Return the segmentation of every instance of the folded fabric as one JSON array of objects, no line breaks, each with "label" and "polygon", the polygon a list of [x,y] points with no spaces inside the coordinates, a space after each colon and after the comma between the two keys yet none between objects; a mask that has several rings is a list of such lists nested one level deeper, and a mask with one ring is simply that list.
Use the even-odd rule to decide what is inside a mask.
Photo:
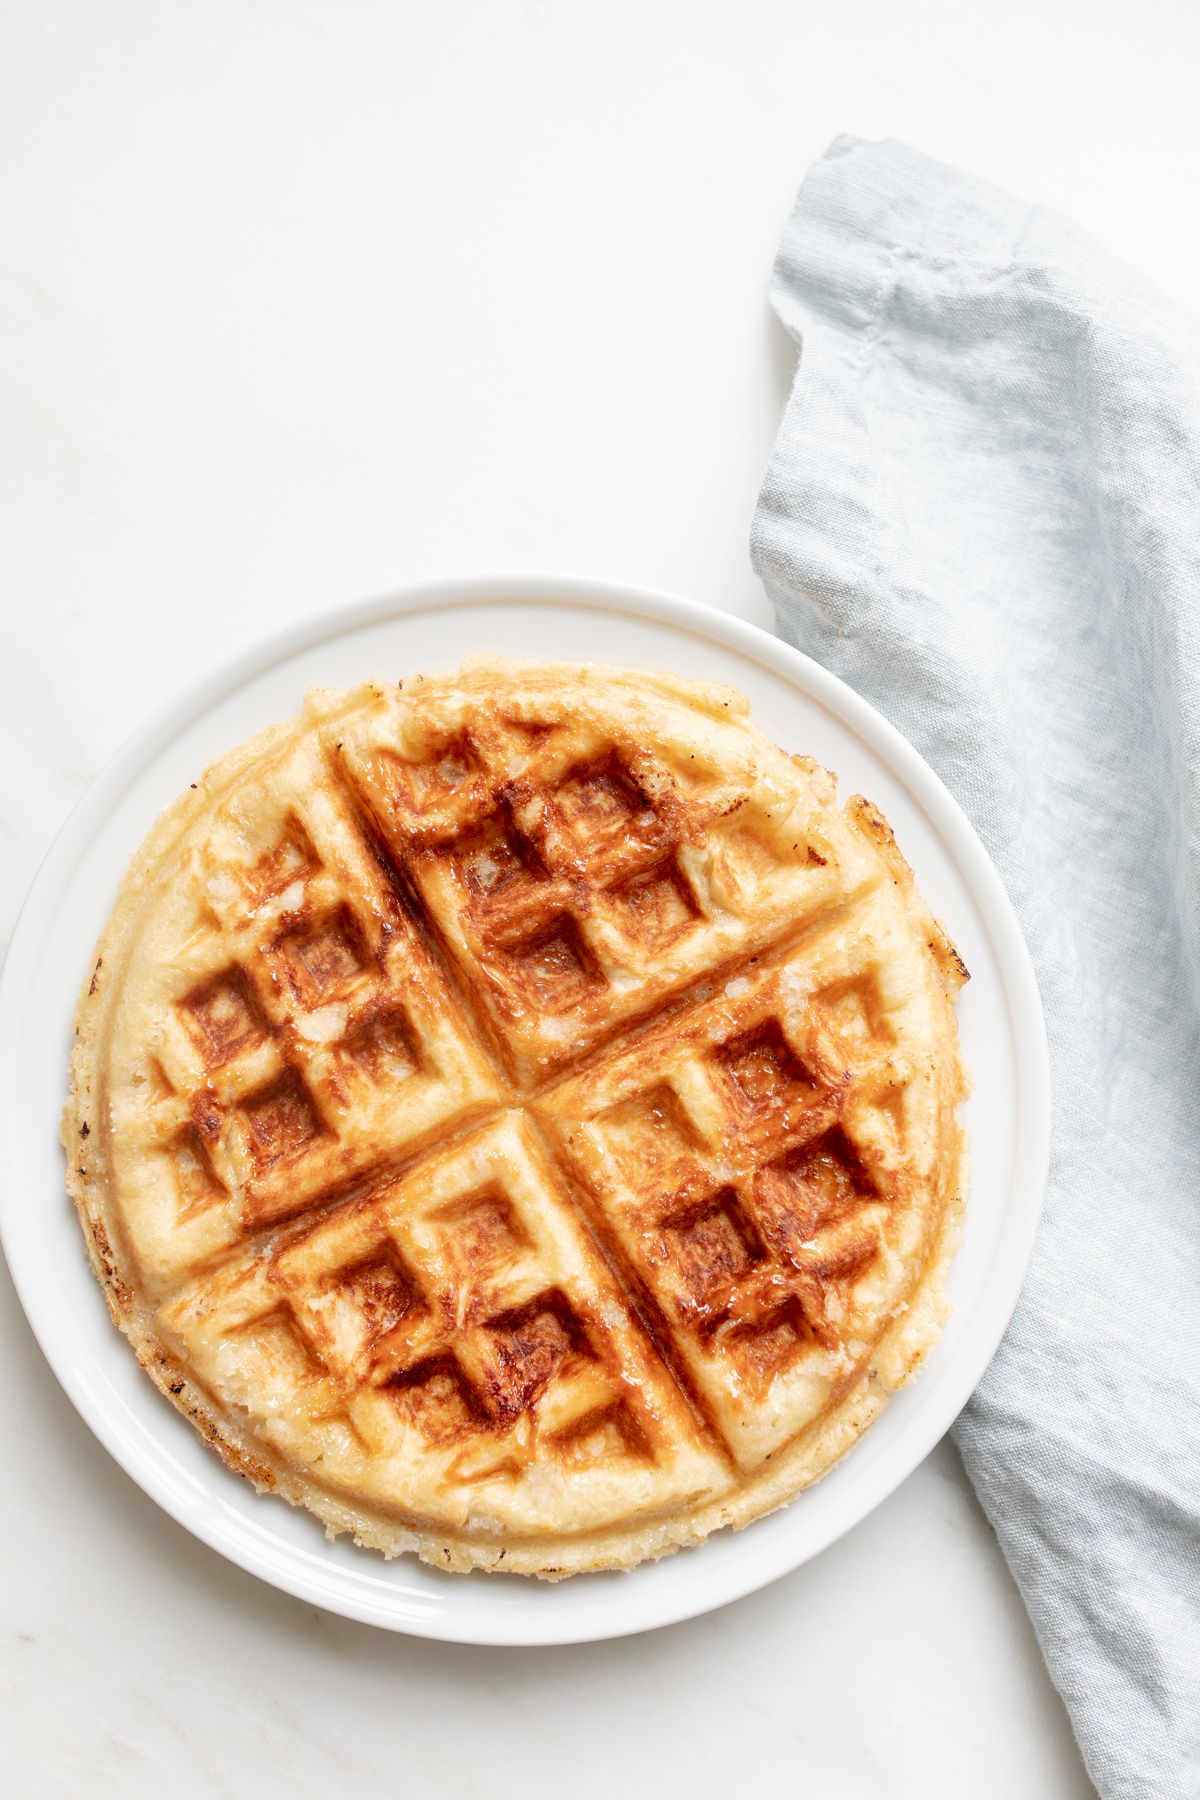
[{"label": "folded fabric", "polygon": [[1007,882],[1035,962],[1047,1016],[1053,1079],[1052,1161],[1044,1219],[1023,1297],[999,1353],[955,1429],[967,1468],[1014,1571],[1097,1788],[1121,1800],[1200,1795],[1200,345],[1194,327],[1068,222],[904,147],[839,138],[806,178],[778,256],[771,299],[802,354],[753,525],[753,555],[786,636],[866,695],[918,746],[967,810]]}]

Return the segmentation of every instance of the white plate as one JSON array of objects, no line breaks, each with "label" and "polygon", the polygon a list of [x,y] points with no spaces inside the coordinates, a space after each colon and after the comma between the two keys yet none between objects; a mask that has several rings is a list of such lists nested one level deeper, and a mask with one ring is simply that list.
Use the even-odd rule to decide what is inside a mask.
[{"label": "white plate", "polygon": [[[1048,1089],[1044,1025],[1028,955],[999,878],[958,806],[918,755],[868,704],[812,662],[755,627],[678,598],[574,579],[510,577],[437,583],[306,620],[233,661],[166,708],[127,743],[82,799],[43,863],[18,922],[0,984],[0,1093],[3,1097],[0,1228],[15,1283],[40,1344],[72,1402],[118,1462],[170,1514],[220,1553],[286,1591],[350,1617],[419,1635],[476,1643],[553,1644],[615,1636],[684,1619],[746,1594],[804,1562],[857,1523],[914,1469],[951,1424],[987,1365],[1015,1305],[1040,1211],[1047,1157]],[[975,1171],[965,1239],[952,1271],[953,1318],[919,1377],[835,1470],[785,1509],[738,1534],[720,1533],[702,1547],[623,1575],[582,1576],[553,1586],[513,1577],[445,1575],[404,1558],[390,1564],[345,1542],[327,1543],[314,1519],[232,1477],[146,1379],[108,1318],[65,1193],[58,1137],[75,995],[127,861],[158,813],[214,757],[297,708],[305,688],[450,666],[478,650],[641,665],[727,681],[748,694],[756,723],[782,746],[814,755],[838,774],[843,796],[860,789],[884,809],[927,897],[973,972],[959,1006],[965,1053],[977,1086],[967,1111]]]}]

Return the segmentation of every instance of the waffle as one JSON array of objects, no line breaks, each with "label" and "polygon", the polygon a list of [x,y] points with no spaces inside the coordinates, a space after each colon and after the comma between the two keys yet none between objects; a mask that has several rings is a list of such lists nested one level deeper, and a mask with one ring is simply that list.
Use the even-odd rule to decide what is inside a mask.
[{"label": "waffle", "polygon": [[441,1567],[556,1575],[635,1565],[782,1505],[847,1451],[937,1338],[964,1198],[963,1076],[952,1002],[965,973],[877,811],[857,796],[839,809],[829,774],[768,744],[733,690],[635,671],[479,659],[451,675],[309,694],[302,712],[219,761],[163,816],[130,866],[80,1000],[65,1132],[71,1193],[112,1312],[153,1379],[234,1469],[387,1555],[411,1550]]}]

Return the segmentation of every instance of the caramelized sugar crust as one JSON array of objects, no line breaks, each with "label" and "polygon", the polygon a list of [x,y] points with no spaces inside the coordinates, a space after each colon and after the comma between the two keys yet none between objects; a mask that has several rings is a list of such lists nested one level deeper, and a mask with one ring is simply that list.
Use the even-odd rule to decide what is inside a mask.
[{"label": "caramelized sugar crust", "polygon": [[733,691],[641,672],[479,659],[451,675],[309,695],[304,711],[220,761],[164,815],[130,867],[82,994],[65,1131],[70,1185],[113,1314],[153,1378],[234,1468],[387,1555],[410,1549],[442,1566],[559,1575],[653,1558],[782,1505],[849,1448],[936,1339],[963,1200],[966,1158],[957,1112],[965,1087],[951,1002],[966,972],[922,899],[882,817],[860,797],[839,810],[829,774],[768,744]]}]

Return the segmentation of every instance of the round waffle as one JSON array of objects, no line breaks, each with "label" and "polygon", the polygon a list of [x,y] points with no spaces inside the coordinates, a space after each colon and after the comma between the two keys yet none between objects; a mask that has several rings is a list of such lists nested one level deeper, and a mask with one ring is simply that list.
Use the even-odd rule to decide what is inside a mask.
[{"label": "round waffle", "polygon": [[440,1566],[557,1575],[633,1565],[780,1506],[847,1451],[937,1338],[963,1202],[966,1149],[956,1113],[965,1089],[951,999],[966,976],[877,810],[858,796],[839,810],[829,774],[768,744],[734,691],[642,671],[476,659],[454,674],[310,695],[302,713],[229,754],[163,815],[130,867],[82,992],[64,1133],[70,1186],[111,1311],[150,1375],[234,1469],[387,1555],[410,1549]]}]

